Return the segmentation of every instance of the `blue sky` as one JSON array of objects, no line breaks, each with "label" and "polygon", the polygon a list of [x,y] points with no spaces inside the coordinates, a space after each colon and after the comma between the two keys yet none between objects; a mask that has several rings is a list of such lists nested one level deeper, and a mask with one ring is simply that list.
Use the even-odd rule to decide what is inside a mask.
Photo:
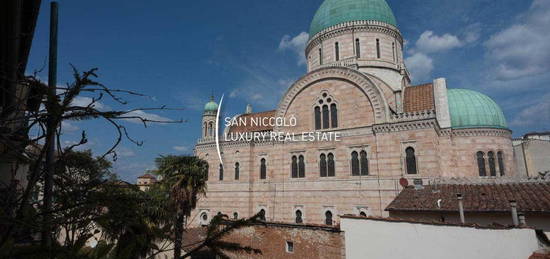
[{"label": "blue sky", "polygon": [[[169,154],[190,154],[200,133],[201,110],[212,92],[219,98],[222,93],[228,97],[224,110],[230,115],[244,111],[246,104],[251,103],[255,111],[274,109],[281,95],[291,83],[305,73],[302,55],[311,19],[322,0],[231,0],[175,1],[116,0],[78,1],[60,0],[59,61],[58,84],[63,84],[71,81],[70,63],[82,70],[99,67],[99,81],[109,87],[137,91],[150,97],[128,97],[129,104],[125,108],[166,106],[185,110],[144,113],[151,118],[184,119],[186,123],[172,125],[151,125],[145,128],[139,123],[125,122],[133,138],[143,141],[141,148],[125,140],[118,150],[118,159],[114,164],[114,170],[123,179],[134,182],[136,177],[154,166],[154,157]],[[490,95],[502,108],[515,137],[527,132],[550,130],[550,40],[550,0],[525,1],[509,0],[387,0],[396,15],[399,27],[406,41],[406,61],[416,83],[428,82],[437,77],[447,77],[448,87],[473,89]],[[70,122],[64,125],[64,142],[69,143],[78,140],[82,130],[86,130],[90,142],[86,145],[98,154],[105,151],[114,140],[114,131],[107,123],[100,121]],[[31,72],[42,68],[47,61],[48,41],[49,1],[43,1],[27,70]],[[106,108],[124,108],[105,99],[100,105]],[[47,79],[47,70],[38,75]]]}]

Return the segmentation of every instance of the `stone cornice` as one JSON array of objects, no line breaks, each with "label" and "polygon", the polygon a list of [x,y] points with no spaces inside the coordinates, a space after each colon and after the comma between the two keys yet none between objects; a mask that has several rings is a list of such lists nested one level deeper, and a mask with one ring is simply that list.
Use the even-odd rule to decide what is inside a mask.
[{"label": "stone cornice", "polygon": [[400,32],[396,27],[386,23],[377,21],[351,21],[332,26],[325,29],[315,35],[308,41],[305,53],[309,53],[312,47],[317,45],[324,40],[348,33],[353,32],[378,32],[387,34],[395,38],[403,45],[403,40],[402,36]]},{"label": "stone cornice", "polygon": [[446,134],[450,132],[451,136],[472,137],[481,136],[502,137],[510,138],[511,141],[511,136],[512,132],[510,130],[506,129],[484,128],[472,128],[470,129],[451,129],[450,131],[446,131]]}]

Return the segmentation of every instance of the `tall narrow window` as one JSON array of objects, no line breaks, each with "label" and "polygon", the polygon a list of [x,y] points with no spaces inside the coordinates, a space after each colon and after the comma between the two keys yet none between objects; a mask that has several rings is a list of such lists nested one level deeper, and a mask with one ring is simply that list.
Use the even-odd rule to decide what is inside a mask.
[{"label": "tall narrow window", "polygon": [[335,175],[335,166],[334,155],[331,153],[329,153],[327,157],[328,157],[327,168],[328,166],[328,177],[334,177]]},{"label": "tall narrow window", "polygon": [[504,160],[503,156],[503,152],[501,151],[500,150],[497,154],[497,156],[499,167],[500,176],[504,176],[505,174]]},{"label": "tall narrow window", "polygon": [[319,57],[319,64],[322,65],[323,63],[322,57],[323,59],[322,54],[322,50],[320,47],[318,51],[319,55],[318,53]]},{"label": "tall narrow window", "polygon": [[356,52],[356,56],[357,58],[361,58],[360,42],[359,38],[358,40],[357,38],[355,42]]},{"label": "tall narrow window", "polygon": [[321,128],[321,108],[318,106],[316,106],[314,110],[315,116],[315,126],[316,130],[320,130]]},{"label": "tall narrow window", "polygon": [[494,152],[490,151],[489,153],[488,151],[488,157],[490,173],[491,176],[496,176],[496,168]]},{"label": "tall narrow window", "polygon": [[221,163],[219,166],[219,180],[222,181],[223,181],[223,172],[224,174],[223,170],[224,172],[223,166]]},{"label": "tall narrow window", "polygon": [[361,175],[363,175],[365,176],[369,174],[368,164],[368,160],[366,150],[365,152],[364,150],[360,152],[360,159]]},{"label": "tall narrow window", "polygon": [[237,163],[235,163],[235,180],[239,180],[240,168],[239,169],[240,165],[237,161]]},{"label": "tall narrow window", "polygon": [[291,174],[292,178],[298,178],[298,165],[297,158],[296,156],[292,156],[291,169]]},{"label": "tall narrow window", "polygon": [[298,177],[301,178],[305,178],[305,165],[304,156],[302,155],[300,155],[298,159],[299,160],[298,165]]},{"label": "tall narrow window", "polygon": [[209,165],[207,162],[206,167],[205,171],[206,170],[205,172],[207,174],[205,176],[205,180],[208,181],[209,175]]},{"label": "tall narrow window", "polygon": [[322,115],[323,129],[328,129],[330,127],[329,118],[329,109],[328,105],[324,105],[322,108]]},{"label": "tall narrow window", "polygon": [[351,154],[351,168],[352,174],[353,176],[357,176],[360,175],[359,166],[358,152],[354,151]]},{"label": "tall narrow window", "polygon": [[482,177],[487,175],[486,171],[485,160],[484,153],[480,151],[478,151],[476,157],[477,155],[477,159],[479,174],[479,176],[483,176]]},{"label": "tall narrow window", "polygon": [[267,172],[266,163],[266,159],[264,158],[262,158],[260,162],[260,179],[266,179],[266,170]]},{"label": "tall narrow window", "polygon": [[379,59],[381,58],[380,47],[380,40],[378,39],[376,39],[376,44],[377,58]]},{"label": "tall narrow window", "polygon": [[295,215],[295,223],[299,224],[303,223],[302,212],[300,210],[296,210]]},{"label": "tall narrow window", "polygon": [[337,105],[334,103],[330,105],[331,122],[331,127],[333,128],[337,128],[338,126],[338,117],[337,113],[338,113],[337,109]]},{"label": "tall narrow window", "polygon": [[335,60],[338,61],[339,61],[340,57],[339,50],[339,44],[337,41],[335,44]]},{"label": "tall narrow window", "polygon": [[263,209],[262,208],[259,212],[259,220],[264,221],[266,221],[266,211]]},{"label": "tall narrow window", "polygon": [[392,51],[393,59],[394,63],[396,60],[395,59],[396,55],[394,54],[396,54],[395,49],[395,43],[392,43]]},{"label": "tall narrow window", "polygon": [[325,224],[327,225],[331,225],[333,224],[332,219],[333,216],[332,213],[333,212],[327,211],[325,213]]},{"label": "tall narrow window", "polygon": [[327,165],[326,156],[325,154],[321,154],[320,157],[320,164],[319,162],[320,170],[320,177],[326,177],[327,175]]},{"label": "tall narrow window", "polygon": [[208,125],[205,121],[204,126],[204,136],[203,134],[204,137],[208,136]]},{"label": "tall narrow window", "polygon": [[416,157],[414,148],[410,147],[409,146],[406,150],[406,164],[407,174],[417,174]]}]

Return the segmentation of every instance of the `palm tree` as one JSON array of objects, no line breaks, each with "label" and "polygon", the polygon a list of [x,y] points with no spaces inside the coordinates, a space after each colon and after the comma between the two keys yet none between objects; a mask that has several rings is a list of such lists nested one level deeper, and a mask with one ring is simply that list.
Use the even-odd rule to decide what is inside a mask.
[{"label": "palm tree", "polygon": [[161,156],[155,160],[158,168],[157,173],[163,177],[162,182],[168,185],[170,189],[170,197],[175,206],[176,212],[174,228],[174,258],[180,258],[181,256],[183,234],[184,230],[184,226],[186,219],[190,217],[191,211],[195,209],[200,195],[205,195],[207,184],[206,184],[208,172],[208,163],[205,161],[193,156]]}]

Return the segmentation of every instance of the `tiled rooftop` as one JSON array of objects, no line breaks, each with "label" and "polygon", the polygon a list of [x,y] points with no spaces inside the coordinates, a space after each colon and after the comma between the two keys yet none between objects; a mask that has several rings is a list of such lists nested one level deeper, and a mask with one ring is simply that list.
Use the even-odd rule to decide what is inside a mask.
[{"label": "tiled rooftop", "polygon": [[[388,211],[421,211],[454,212],[458,211],[457,193],[461,193],[463,197],[464,210],[467,212],[510,212],[510,200],[515,200],[517,203],[518,211],[525,212],[550,213],[550,182],[533,182],[530,183],[487,184],[428,185],[421,189],[417,189],[410,187],[406,188],[390,203],[386,209]],[[438,207],[438,200],[440,200],[440,207]]]},{"label": "tiled rooftop", "polygon": [[431,110],[435,109],[433,85],[431,82],[427,84],[407,87],[404,91],[403,106],[405,112],[415,112],[420,111]]}]

